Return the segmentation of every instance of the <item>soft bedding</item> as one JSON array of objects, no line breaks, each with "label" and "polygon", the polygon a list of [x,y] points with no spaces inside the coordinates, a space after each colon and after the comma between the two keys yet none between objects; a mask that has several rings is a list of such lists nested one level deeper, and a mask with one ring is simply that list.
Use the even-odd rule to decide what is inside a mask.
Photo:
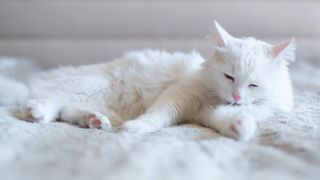
[{"label": "soft bedding", "polygon": [[[319,179],[320,175],[320,64],[317,59],[300,59],[292,66],[292,74],[295,90],[295,108],[291,114],[281,114],[259,124],[259,130],[255,138],[247,142],[240,142],[221,136],[213,130],[192,124],[186,124],[168,128],[145,135],[140,135],[116,132],[108,130],[82,129],[76,126],[58,122],[45,124],[29,123],[15,119],[8,112],[6,108],[0,108],[0,164],[1,180],[40,180],[45,179],[49,180],[78,179],[115,179],[119,180],[126,179],[150,180],[189,179],[233,179],[277,179],[281,180],[292,179]],[[16,71],[13,67],[12,72]]]}]

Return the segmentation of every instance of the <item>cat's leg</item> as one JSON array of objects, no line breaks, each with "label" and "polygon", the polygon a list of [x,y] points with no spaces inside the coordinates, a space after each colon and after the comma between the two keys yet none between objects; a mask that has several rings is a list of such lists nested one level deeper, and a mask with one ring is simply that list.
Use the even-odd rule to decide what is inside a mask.
[{"label": "cat's leg", "polygon": [[182,89],[177,86],[168,88],[165,92],[164,91],[161,95],[149,109],[143,114],[134,120],[127,121],[122,125],[121,129],[125,131],[142,134],[145,133],[156,131],[162,128],[172,126],[179,123],[186,117],[192,116],[199,107],[201,103],[200,102],[199,96],[196,91],[191,88],[186,88]]},{"label": "cat's leg", "polygon": [[56,101],[52,99],[40,98],[42,99],[36,98],[32,99],[29,99],[26,103],[26,105],[22,111],[23,111],[22,115],[24,119],[30,122],[40,122],[45,123],[53,121],[57,119],[60,109],[60,104]]},{"label": "cat's leg", "polygon": [[134,133],[142,134],[150,132],[156,131],[162,128],[171,126],[178,123],[174,116],[171,116],[168,112],[171,110],[168,108],[167,110],[163,108],[163,111],[159,111],[155,110],[153,111],[149,111],[144,114],[133,120],[130,120],[126,122],[122,125],[121,130]]},{"label": "cat's leg", "polygon": [[256,131],[257,125],[257,121],[266,119],[272,115],[272,112],[266,107],[261,107],[253,105],[250,105],[246,107],[228,106],[220,106],[214,109],[211,107],[204,108],[200,113],[197,119],[198,122],[207,127],[215,129],[223,135],[238,140],[246,141],[253,137],[253,136]]},{"label": "cat's leg", "polygon": [[89,110],[88,108],[76,106],[71,106],[70,104],[70,106],[62,108],[61,112],[60,113],[59,120],[70,123],[80,125],[81,127],[88,128],[97,128],[108,129],[112,127],[112,125],[108,117],[105,115],[97,111],[93,110]]}]

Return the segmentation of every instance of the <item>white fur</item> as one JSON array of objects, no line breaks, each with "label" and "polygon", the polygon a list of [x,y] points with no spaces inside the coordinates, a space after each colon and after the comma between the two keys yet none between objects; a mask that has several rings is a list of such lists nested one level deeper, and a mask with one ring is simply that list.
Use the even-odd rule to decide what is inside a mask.
[{"label": "white fur", "polygon": [[23,104],[23,101],[27,98],[28,94],[28,90],[26,86],[22,83],[13,79],[6,77],[2,77],[0,75],[0,96],[1,102],[0,100],[0,105],[9,106],[15,106]]},{"label": "white fur", "polygon": [[0,104],[9,107],[13,107],[22,105],[25,100],[28,96],[28,89],[25,84],[27,80],[31,75],[40,71],[40,69],[36,66],[29,60],[18,58],[4,57],[0,57]]},{"label": "white fur", "polygon": [[[266,119],[275,112],[289,112],[293,104],[293,99],[290,78],[285,57],[292,57],[285,54],[294,54],[292,49],[281,46],[286,52],[280,53],[273,57],[273,49],[277,47],[252,38],[237,39],[231,36],[216,23],[215,42],[217,46],[214,50],[212,57],[205,60],[196,52],[188,54],[177,53],[171,54],[164,52],[148,50],[139,52],[131,52],[122,58],[109,63],[76,67],[65,67],[41,73],[30,81],[29,86],[30,95],[23,110],[25,118],[30,121],[49,122],[58,119],[86,127],[97,128],[108,128],[121,126],[122,130],[137,133],[143,133],[155,131],[161,128],[174,125],[186,121],[193,121],[214,129],[227,136],[240,140],[248,140],[254,135],[256,128],[256,121]],[[237,103],[231,96],[236,92],[242,97]],[[234,77],[234,82],[226,79],[224,72]],[[255,84],[259,87],[249,87],[250,84]],[[229,104],[237,104],[241,106],[233,106]]]}]

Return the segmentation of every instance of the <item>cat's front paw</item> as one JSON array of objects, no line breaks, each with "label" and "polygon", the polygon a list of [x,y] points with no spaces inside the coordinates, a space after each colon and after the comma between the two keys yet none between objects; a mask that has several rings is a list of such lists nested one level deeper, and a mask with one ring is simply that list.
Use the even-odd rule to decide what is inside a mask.
[{"label": "cat's front paw", "polygon": [[229,122],[222,130],[221,133],[226,136],[238,140],[243,141],[247,141],[252,138],[256,130],[256,121],[250,116],[237,116]]},{"label": "cat's front paw", "polygon": [[132,120],[124,123],[120,129],[127,132],[139,134],[143,134],[155,131],[157,130],[149,123],[145,121],[137,120]]}]

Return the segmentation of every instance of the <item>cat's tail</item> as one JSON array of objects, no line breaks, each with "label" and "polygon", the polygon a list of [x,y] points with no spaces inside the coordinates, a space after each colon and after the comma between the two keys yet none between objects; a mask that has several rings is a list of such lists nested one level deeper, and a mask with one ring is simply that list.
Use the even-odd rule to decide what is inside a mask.
[{"label": "cat's tail", "polygon": [[12,58],[4,57],[0,57],[0,107],[15,107],[23,105],[27,99],[29,95],[29,89],[27,83],[29,79],[34,73],[39,72],[40,68],[34,65],[31,61],[23,59]]},{"label": "cat's tail", "polygon": [[29,94],[29,90],[27,86],[23,82],[19,82],[19,81],[8,77],[2,76],[0,76],[0,106],[9,107],[19,107],[23,105],[27,98]]}]

